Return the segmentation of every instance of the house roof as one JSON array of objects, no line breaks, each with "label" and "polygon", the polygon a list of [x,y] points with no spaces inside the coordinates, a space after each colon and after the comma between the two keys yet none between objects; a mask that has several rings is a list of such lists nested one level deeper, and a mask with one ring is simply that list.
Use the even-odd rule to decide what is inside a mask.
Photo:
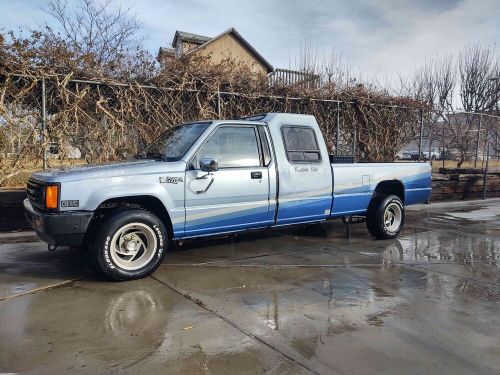
[{"label": "house roof", "polygon": [[[272,72],[274,69],[272,65],[261,55],[257,51],[254,47],[253,47],[233,28],[229,28],[229,29],[220,34],[213,38],[209,38],[202,44],[186,53],[186,55],[192,54],[208,45],[209,44],[219,39],[228,34],[233,34],[250,52],[258,60],[266,67],[268,73]],[[194,33],[189,35],[195,35]],[[177,39],[174,37],[174,41]],[[175,35],[177,36],[178,31]],[[206,38],[205,36],[201,38]]]},{"label": "house roof", "polygon": [[202,44],[212,39],[212,38],[204,36],[186,32],[177,30],[175,34],[172,43],[172,47],[173,45],[174,49],[177,41],[177,38],[179,38],[184,42],[188,42],[198,44]]}]

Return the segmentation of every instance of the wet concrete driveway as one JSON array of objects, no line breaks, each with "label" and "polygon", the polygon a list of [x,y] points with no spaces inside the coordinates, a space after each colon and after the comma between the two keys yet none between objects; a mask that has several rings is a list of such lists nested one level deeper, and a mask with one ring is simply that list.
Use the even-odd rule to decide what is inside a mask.
[{"label": "wet concrete driveway", "polygon": [[173,248],[160,268],[150,277],[132,282],[118,283],[105,281],[97,276],[82,253],[66,247],[50,254],[44,244],[28,237],[2,235],[0,241],[0,372],[52,374],[60,373],[193,374],[309,374],[491,374],[500,372],[500,199],[483,202],[425,206],[408,211],[405,231],[398,240],[374,241],[363,224],[351,226],[351,236],[340,222],[276,231],[250,233],[231,238],[191,242]]}]

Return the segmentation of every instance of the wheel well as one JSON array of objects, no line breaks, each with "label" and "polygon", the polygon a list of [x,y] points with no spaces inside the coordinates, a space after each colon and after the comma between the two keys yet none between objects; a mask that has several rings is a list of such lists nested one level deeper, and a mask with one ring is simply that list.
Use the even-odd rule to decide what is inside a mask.
[{"label": "wheel well", "polygon": [[101,203],[96,210],[93,219],[98,220],[104,216],[108,210],[126,207],[132,207],[143,208],[153,213],[164,223],[170,238],[173,238],[173,226],[168,212],[162,202],[157,198],[153,196],[143,195],[137,196],[128,196],[109,199]]},{"label": "wheel well", "polygon": [[395,195],[399,197],[404,204],[404,187],[401,181],[397,180],[386,180],[388,181],[383,181],[378,184],[374,192],[374,196],[382,196]]}]

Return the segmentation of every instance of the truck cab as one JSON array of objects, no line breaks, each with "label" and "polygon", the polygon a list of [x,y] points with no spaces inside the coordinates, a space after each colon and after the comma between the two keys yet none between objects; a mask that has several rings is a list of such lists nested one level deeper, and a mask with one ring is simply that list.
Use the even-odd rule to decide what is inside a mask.
[{"label": "truck cab", "polygon": [[322,133],[315,118],[309,115],[270,113],[234,120],[202,121],[179,125],[163,134],[130,160],[100,165],[36,172],[28,182],[27,197],[24,203],[27,218],[42,239],[52,245],[87,246],[97,259],[100,270],[113,279],[125,280],[146,276],[156,269],[165,255],[171,240],[212,236],[247,230],[325,221],[333,218],[353,215],[366,217],[368,229],[377,238],[395,238],[404,226],[404,205],[428,201],[430,193],[430,165],[422,163],[366,163],[332,164]]}]

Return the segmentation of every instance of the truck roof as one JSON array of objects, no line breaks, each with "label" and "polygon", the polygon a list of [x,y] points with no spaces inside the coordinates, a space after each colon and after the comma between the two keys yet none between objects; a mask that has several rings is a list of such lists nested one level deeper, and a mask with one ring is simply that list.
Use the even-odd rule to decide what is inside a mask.
[{"label": "truck roof", "polygon": [[231,123],[240,124],[258,123],[267,124],[271,127],[278,126],[282,124],[293,125],[308,125],[313,127],[318,126],[316,119],[313,115],[304,114],[288,113],[268,112],[270,113],[257,114],[243,117],[239,119],[231,120],[214,120],[214,123],[218,123],[231,121]]},{"label": "truck roof", "polygon": [[264,113],[247,116],[240,118],[241,120],[252,121],[257,121],[266,122],[271,119],[275,120],[279,119],[284,120],[294,120],[298,118],[305,119],[315,119],[314,115],[304,114],[291,113],[277,112],[271,112],[267,113]]}]

